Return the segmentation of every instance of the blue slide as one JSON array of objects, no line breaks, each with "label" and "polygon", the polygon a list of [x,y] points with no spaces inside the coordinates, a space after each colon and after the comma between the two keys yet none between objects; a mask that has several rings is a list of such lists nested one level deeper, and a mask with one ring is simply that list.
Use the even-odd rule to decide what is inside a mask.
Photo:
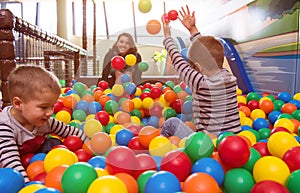
[{"label": "blue slide", "polygon": [[237,82],[238,86],[243,92],[244,93],[254,92],[254,90],[247,74],[245,71],[244,65],[237,51],[234,46],[228,39],[224,38],[218,38],[219,41],[223,44],[225,51],[225,56],[233,74],[237,77]]}]

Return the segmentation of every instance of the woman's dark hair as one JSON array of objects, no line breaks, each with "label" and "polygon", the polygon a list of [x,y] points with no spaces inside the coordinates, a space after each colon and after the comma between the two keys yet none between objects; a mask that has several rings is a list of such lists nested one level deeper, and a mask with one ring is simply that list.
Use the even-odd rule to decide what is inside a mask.
[{"label": "woman's dark hair", "polygon": [[[113,44],[112,49],[112,50],[120,55],[125,56],[128,54],[136,54],[137,52],[137,48],[135,44],[134,40],[131,34],[125,32],[120,34],[119,35],[116,42]],[[119,51],[117,47],[117,43],[122,36],[124,36],[128,38],[129,40],[130,46],[129,50],[125,53],[119,53]]]}]

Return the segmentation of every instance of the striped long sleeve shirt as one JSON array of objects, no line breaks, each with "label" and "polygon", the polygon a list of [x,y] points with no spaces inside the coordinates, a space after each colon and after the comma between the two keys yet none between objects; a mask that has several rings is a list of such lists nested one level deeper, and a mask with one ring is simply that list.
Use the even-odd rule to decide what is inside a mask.
[{"label": "striped long sleeve shirt", "polygon": [[[223,68],[221,71],[214,75],[209,77],[192,68],[186,60],[182,56],[175,43],[171,37],[167,37],[164,41],[164,45],[167,50],[173,65],[179,76],[187,85],[191,89],[193,98],[193,117],[197,131],[206,131],[210,133],[218,135],[220,132],[227,131],[233,132],[235,133],[240,131],[240,121],[237,103],[236,86],[236,77],[231,74],[227,69]],[[200,36],[201,36],[200,32],[191,36],[192,41]]]},{"label": "striped long sleeve shirt", "polygon": [[44,126],[40,127],[36,127],[33,131],[29,131],[20,124],[10,113],[11,106],[4,108],[0,115],[0,165],[4,168],[13,168],[20,172],[23,176],[26,183],[30,181],[25,170],[21,163],[19,149],[25,141],[35,138],[37,136],[46,136],[51,133],[55,134],[63,138],[64,138],[70,135],[75,135],[80,137],[84,142],[87,138],[83,131],[74,127],[67,125],[62,122],[52,118],[51,117],[48,121]]}]

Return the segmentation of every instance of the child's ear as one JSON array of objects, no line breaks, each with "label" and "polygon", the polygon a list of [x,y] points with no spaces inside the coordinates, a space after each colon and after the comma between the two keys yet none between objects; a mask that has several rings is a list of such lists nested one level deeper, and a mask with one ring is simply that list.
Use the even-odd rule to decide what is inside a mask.
[{"label": "child's ear", "polygon": [[13,97],[12,102],[12,106],[17,109],[19,109],[21,105],[22,102],[20,98],[18,97]]}]

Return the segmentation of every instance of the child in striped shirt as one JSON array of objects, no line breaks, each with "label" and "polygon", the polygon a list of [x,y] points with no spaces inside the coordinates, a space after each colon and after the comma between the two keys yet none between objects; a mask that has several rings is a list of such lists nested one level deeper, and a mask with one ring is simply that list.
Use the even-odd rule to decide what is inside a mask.
[{"label": "child in striped shirt", "polygon": [[87,138],[83,131],[74,127],[67,125],[62,122],[52,118],[53,110],[55,103],[56,103],[61,92],[59,81],[55,75],[38,66],[20,66],[12,71],[8,78],[8,89],[11,105],[4,108],[0,115],[0,165],[4,168],[13,168],[20,172],[23,175],[25,183],[30,182],[25,169],[21,161],[21,156],[30,153],[38,153],[35,151],[39,150],[41,145],[45,142],[48,134],[56,134],[61,137],[64,138],[70,135],[75,135],[79,137],[84,141],[88,139]]},{"label": "child in striped shirt", "polygon": [[[236,91],[236,78],[227,70],[223,68],[224,54],[224,49],[221,43],[212,36],[202,36],[195,25],[195,12],[190,13],[189,7],[187,5],[185,10],[182,6],[180,11],[180,15],[179,19],[183,25],[187,28],[191,35],[191,43],[187,55],[188,61],[185,60],[178,49],[172,38],[169,24],[169,20],[162,16],[162,20],[165,39],[164,40],[164,45],[167,50],[173,65],[180,77],[187,85],[191,89],[193,98],[193,117],[196,128],[196,131],[202,131],[216,135],[220,134],[221,132],[228,131],[236,133],[240,131],[240,123]],[[175,135],[181,138],[189,136],[194,131],[178,118],[173,117],[166,120],[162,128],[161,134],[168,137],[169,136]]]}]

